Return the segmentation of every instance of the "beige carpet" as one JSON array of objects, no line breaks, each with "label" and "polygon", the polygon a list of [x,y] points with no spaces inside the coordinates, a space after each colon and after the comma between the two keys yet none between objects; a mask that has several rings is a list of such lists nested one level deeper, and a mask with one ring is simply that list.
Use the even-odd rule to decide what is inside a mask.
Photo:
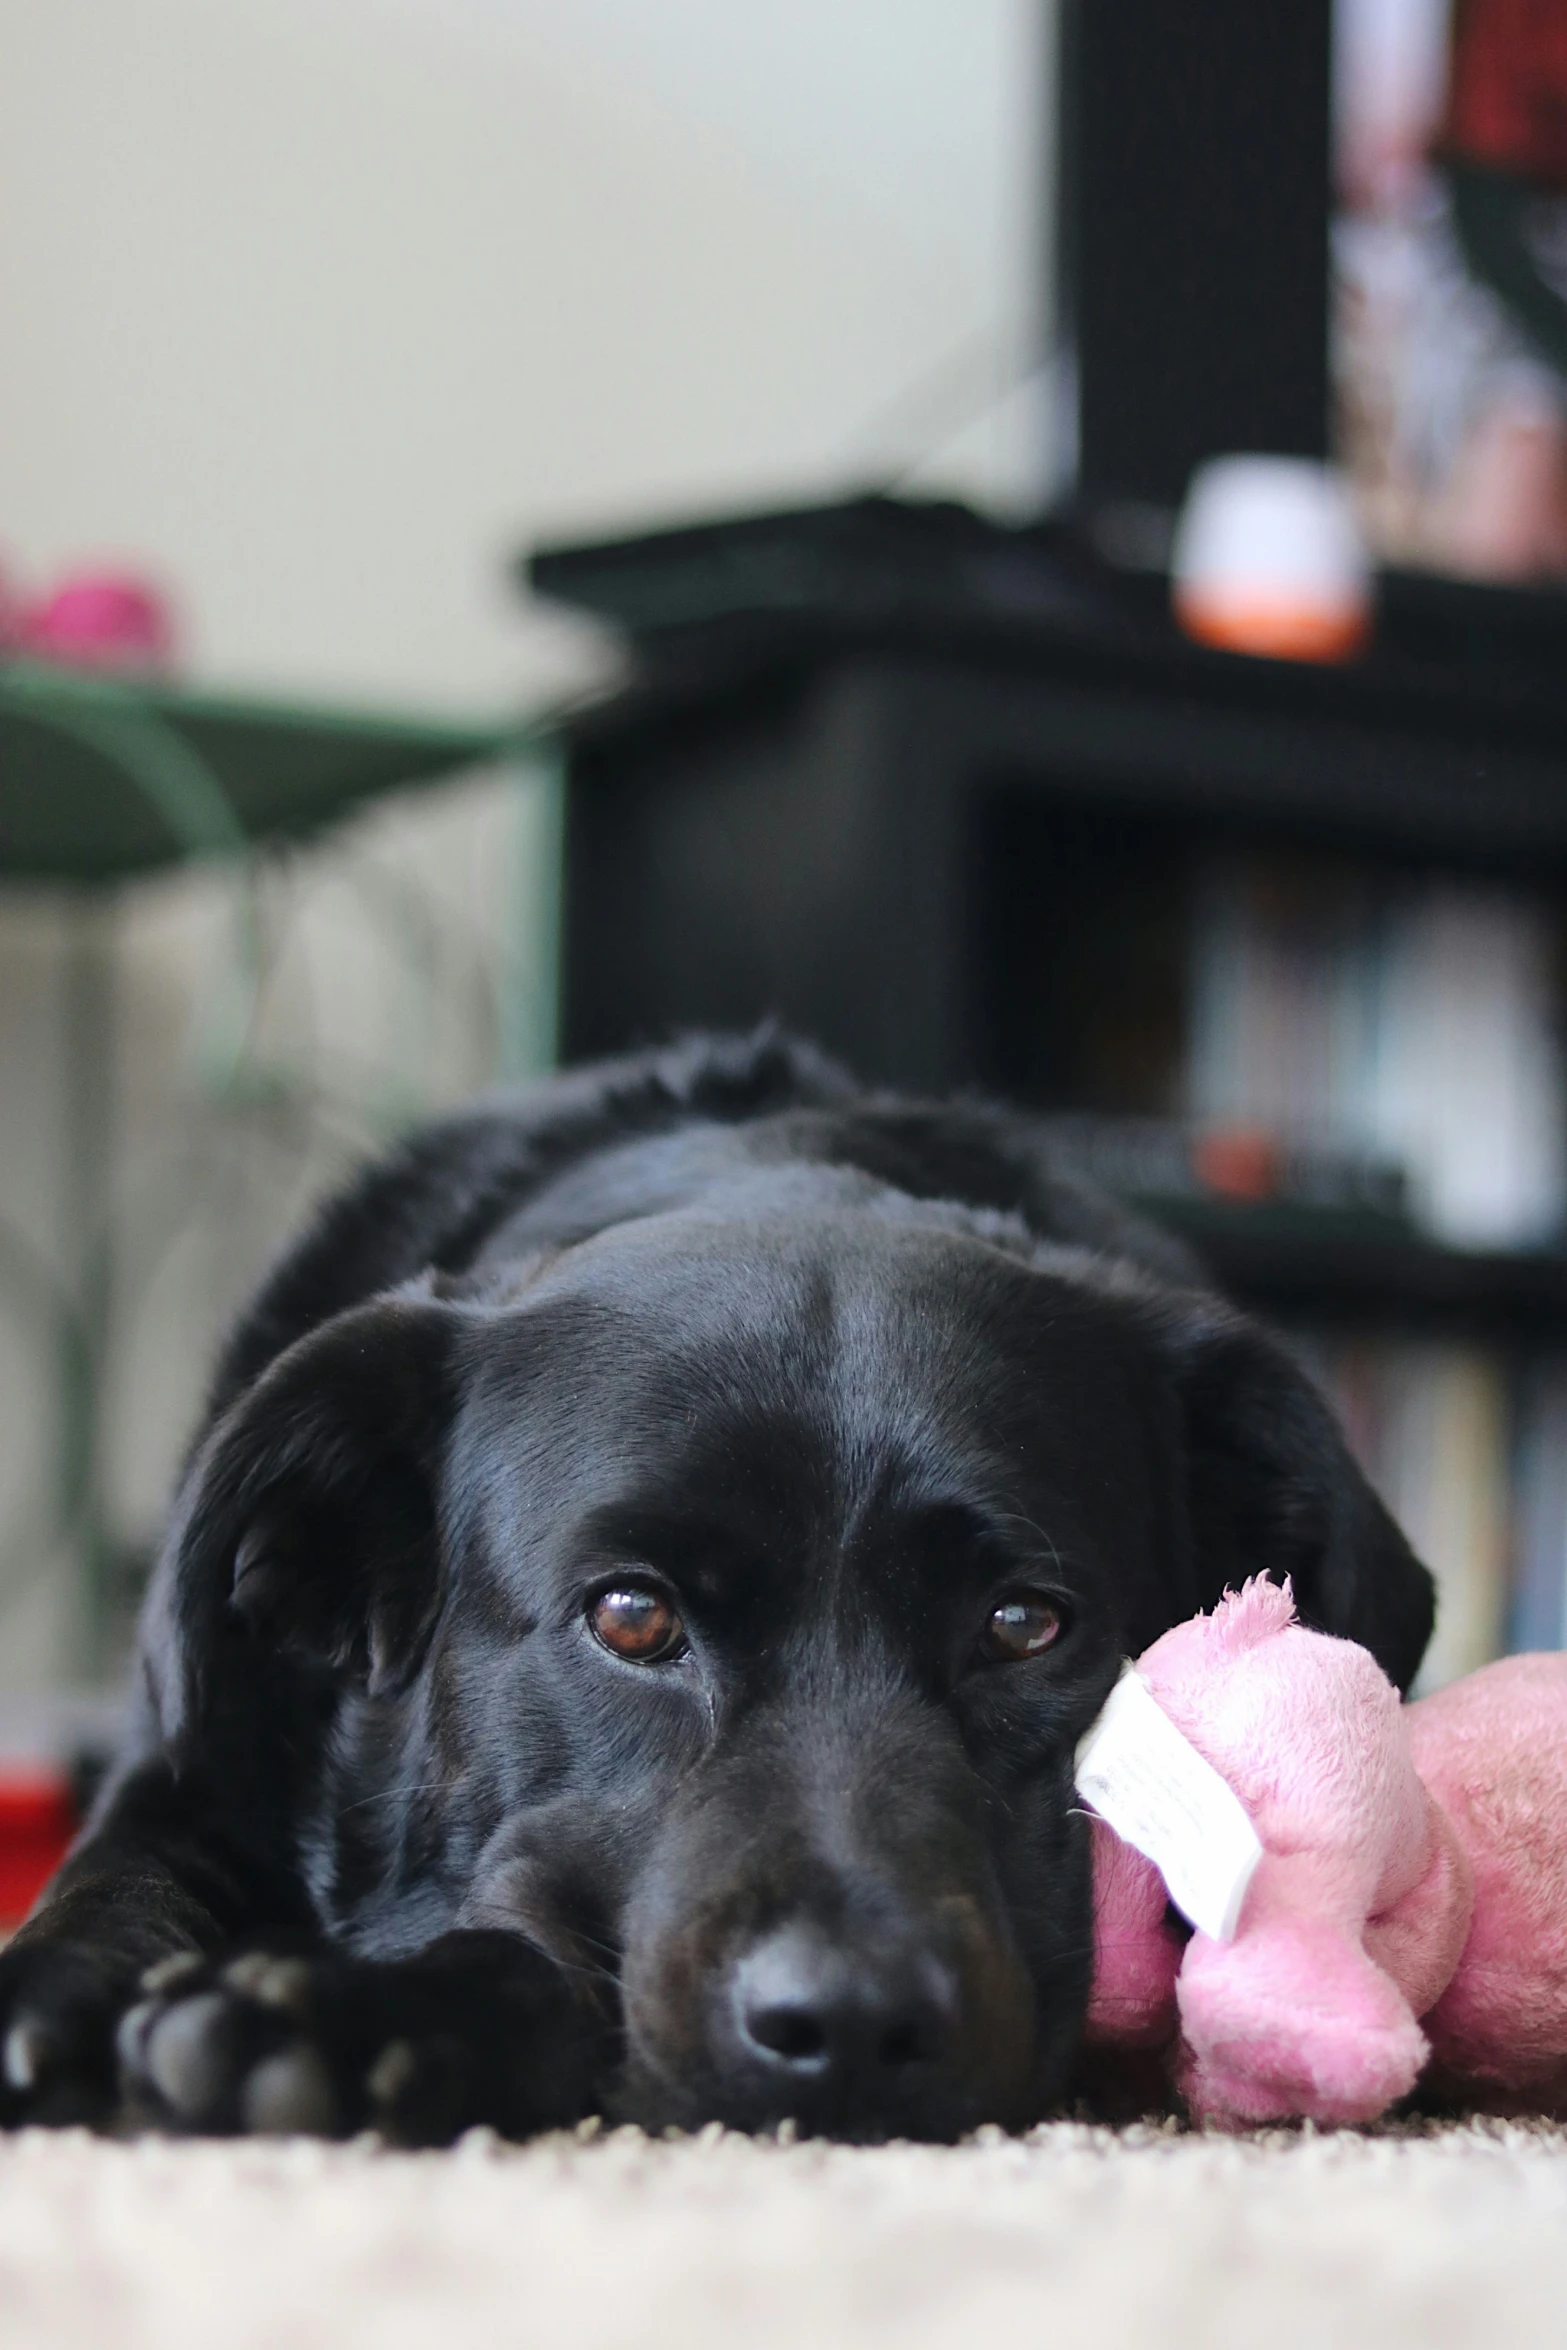
[{"label": "beige carpet", "polygon": [[654,2143],[633,2132],[511,2151],[474,2137],[450,2155],[414,2156],[301,2142],[106,2144],[72,2132],[0,2138],[0,2341],[6,2350],[424,2350],[469,2342],[566,2350],[745,2350],[1048,2345],[1050,2350],[1336,2350],[1558,2345],[1567,2340],[1567,2132],[1480,2124],[1415,2136],[1281,2135],[1244,2141],[1051,2125],[1018,2142],[991,2136],[957,2150],[783,2147],[718,2136]]}]

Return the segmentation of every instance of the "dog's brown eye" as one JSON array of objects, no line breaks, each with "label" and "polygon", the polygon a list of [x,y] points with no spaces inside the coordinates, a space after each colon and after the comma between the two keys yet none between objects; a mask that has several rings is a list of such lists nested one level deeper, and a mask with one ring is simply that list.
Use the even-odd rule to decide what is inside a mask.
[{"label": "dog's brown eye", "polygon": [[987,1660],[995,1663],[1020,1662],[1040,1655],[1057,1641],[1064,1628],[1064,1613],[1054,1604],[1040,1594],[1020,1593],[1003,1598],[991,1609],[982,1638],[982,1649]]},{"label": "dog's brown eye", "polygon": [[648,1664],[668,1661],[685,1653],[687,1644],[681,1618],[667,1598],[650,1588],[626,1584],[601,1593],[589,1608],[589,1623],[595,1637],[608,1651],[625,1660]]}]

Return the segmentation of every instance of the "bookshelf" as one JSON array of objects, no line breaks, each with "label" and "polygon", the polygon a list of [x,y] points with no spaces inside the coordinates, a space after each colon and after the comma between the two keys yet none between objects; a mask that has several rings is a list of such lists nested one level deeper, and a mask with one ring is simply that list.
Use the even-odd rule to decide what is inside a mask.
[{"label": "bookshelf", "polygon": [[[1315,671],[1189,647],[1166,621],[1158,582],[1110,580],[1056,532],[996,530],[955,509],[858,506],[671,533],[618,547],[554,551],[533,559],[533,584],[621,624],[634,656],[629,682],[571,722],[565,1021],[570,1050],[600,1050],[682,1023],[749,1020],[768,1007],[821,1036],[871,1075],[922,1090],[981,1081],[1048,1093],[1049,1074],[1030,1065],[1045,1025],[1030,1005],[1031,908],[1064,877],[1072,904],[1120,886],[1147,911],[1166,904],[1184,863],[1215,848],[1395,864],[1557,889],[1567,874],[1567,600],[1390,581],[1378,651],[1356,669]],[[1153,943],[1134,906],[1122,934]],[[1525,607],[1512,628],[1493,605]]]},{"label": "bookshelf", "polygon": [[[688,1025],[744,1025],[770,1012],[815,1035],[870,1078],[930,1093],[977,1085],[1074,1117],[1163,1119],[1192,1109],[1195,946],[1211,935],[1214,873],[1317,875],[1318,900],[1371,905],[1356,937],[1424,939],[1408,967],[1465,1011],[1467,982],[1452,977],[1454,935],[1481,976],[1518,941],[1550,960],[1567,900],[1567,598],[1387,579],[1376,651],[1356,668],[1316,671],[1188,646],[1167,622],[1162,581],[1112,575],[1064,525],[1004,531],[958,509],[868,501],[536,554],[530,583],[619,625],[630,651],[626,683],[569,725],[563,1026],[569,1053],[610,1051]],[[1461,1248],[1444,1239],[1442,1216],[1247,1200],[1190,1187],[1145,1202],[1186,1234],[1220,1285],[1282,1326],[1341,1407],[1353,1441],[1439,1573],[1448,1631],[1437,1674],[1465,1668],[1506,1642],[1567,1640],[1567,1265],[1560,1201],[1499,1240],[1480,1213]],[[1500,1053],[1482,1027],[1472,1057],[1494,1082]],[[1460,1101],[1453,1131],[1483,1138],[1492,1113],[1466,1118]],[[1288,984],[1311,1005],[1322,963]]]}]

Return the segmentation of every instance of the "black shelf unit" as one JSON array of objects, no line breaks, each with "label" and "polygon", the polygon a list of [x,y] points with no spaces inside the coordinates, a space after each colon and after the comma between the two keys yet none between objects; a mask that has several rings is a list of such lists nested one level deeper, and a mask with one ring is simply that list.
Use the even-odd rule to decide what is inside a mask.
[{"label": "black shelf unit", "polygon": [[1328,1210],[1183,1199],[1139,1202],[1188,1241],[1223,1288],[1282,1319],[1354,1327],[1371,1323],[1521,1344],[1559,1342],[1567,1326],[1567,1251],[1467,1252],[1440,1247],[1389,1220],[1343,1216]]},{"label": "black shelf unit", "polygon": [[[1074,919],[1072,854],[1142,873],[1152,902],[1179,885],[1181,858],[1216,843],[1256,844],[1518,878],[1567,898],[1567,600],[1389,580],[1376,653],[1351,669],[1318,669],[1209,652],[1186,643],[1168,622],[1161,582],[1116,580],[1063,529],[997,530],[958,510],[870,502],[538,555],[532,583],[620,622],[632,644],[629,682],[570,723],[563,1042],[573,1055],[613,1050],[692,1025],[744,1025],[771,1012],[819,1038],[871,1078],[931,1093],[978,1085],[1074,1107],[1060,1076],[1030,1065],[1019,1035],[1049,1032],[1049,991],[1017,1016],[1016,944],[1036,905],[1041,929]],[[1506,1335],[1567,1332],[1567,1256],[1466,1257],[1387,1225],[1201,1201],[1167,1206],[1229,1289],[1273,1311],[1398,1319]]]}]

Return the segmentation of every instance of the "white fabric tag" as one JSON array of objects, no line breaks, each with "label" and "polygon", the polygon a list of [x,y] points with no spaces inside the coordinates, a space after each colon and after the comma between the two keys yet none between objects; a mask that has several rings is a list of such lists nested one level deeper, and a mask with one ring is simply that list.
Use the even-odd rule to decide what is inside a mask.
[{"label": "white fabric tag", "polygon": [[1171,1899],[1192,1925],[1218,1942],[1233,1940],[1248,1887],[1263,1849],[1239,1798],[1164,1711],[1129,1663],[1076,1751],[1076,1790],[1120,1837],[1155,1864]]}]

